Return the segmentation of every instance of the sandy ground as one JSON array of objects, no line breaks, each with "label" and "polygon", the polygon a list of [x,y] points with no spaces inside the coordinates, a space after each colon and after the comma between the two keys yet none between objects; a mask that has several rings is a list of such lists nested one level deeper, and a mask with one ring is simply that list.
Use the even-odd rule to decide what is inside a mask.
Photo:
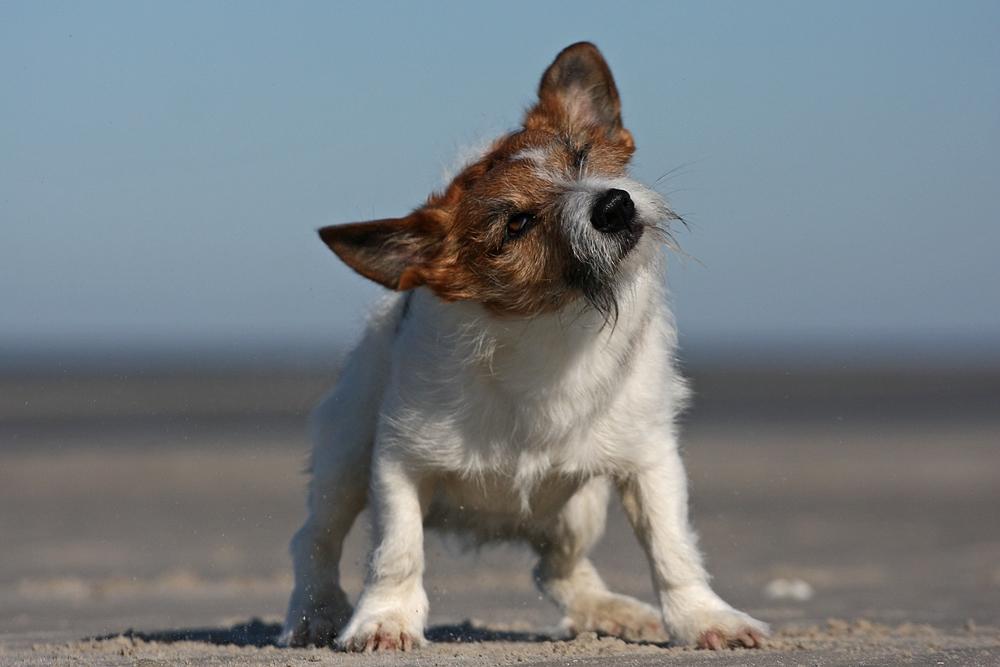
[{"label": "sandy ground", "polygon": [[[1000,383],[995,376],[904,377],[729,374],[696,376],[701,397],[685,428],[684,442],[692,488],[692,513],[717,591],[731,603],[772,624],[776,631],[768,649],[714,653],[586,635],[562,642],[548,634],[559,616],[530,583],[531,553],[518,546],[502,546],[468,554],[452,540],[429,534],[426,584],[431,601],[431,646],[411,654],[354,656],[323,649],[286,650],[271,646],[292,585],[286,543],[304,517],[305,412],[329,381],[328,376],[7,378],[0,380],[0,664],[242,665],[351,664],[653,664],[772,665],[945,664],[1000,665]],[[650,580],[644,559],[617,506],[594,559],[611,588],[651,600]],[[367,538],[363,519],[352,533],[345,556],[346,589],[360,591]]]}]

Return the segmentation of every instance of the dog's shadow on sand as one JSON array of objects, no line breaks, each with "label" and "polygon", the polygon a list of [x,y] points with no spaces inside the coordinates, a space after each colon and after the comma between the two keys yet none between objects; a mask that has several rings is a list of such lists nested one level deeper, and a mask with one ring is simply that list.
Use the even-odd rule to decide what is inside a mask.
[{"label": "dog's shadow on sand", "polygon": [[[282,629],[281,623],[264,623],[258,618],[251,621],[226,628],[202,628],[159,631],[138,631],[130,629],[120,633],[95,637],[94,640],[108,640],[122,637],[149,642],[171,643],[184,641],[218,645],[249,646],[259,647],[277,646],[277,639]],[[491,641],[520,642],[532,642],[551,641],[551,636],[537,633],[490,629],[466,621],[459,624],[434,626],[425,630],[425,637],[433,643],[471,643]]]}]

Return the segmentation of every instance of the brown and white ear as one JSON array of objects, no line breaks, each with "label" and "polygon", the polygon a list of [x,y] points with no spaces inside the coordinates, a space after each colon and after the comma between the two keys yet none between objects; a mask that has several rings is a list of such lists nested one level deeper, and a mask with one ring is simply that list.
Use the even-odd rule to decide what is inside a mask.
[{"label": "brown and white ear", "polygon": [[346,264],[360,274],[390,289],[402,291],[414,288],[424,284],[424,267],[429,258],[429,252],[433,243],[427,231],[421,227],[412,215],[404,218],[329,226],[319,230],[320,237]]},{"label": "brown and white ear", "polygon": [[579,42],[564,49],[544,73],[539,86],[539,103],[526,115],[525,124],[526,129],[546,129],[550,131],[571,130],[598,127],[604,129],[609,140],[632,143],[631,135],[622,126],[620,101],[611,71],[597,47],[587,42]]}]

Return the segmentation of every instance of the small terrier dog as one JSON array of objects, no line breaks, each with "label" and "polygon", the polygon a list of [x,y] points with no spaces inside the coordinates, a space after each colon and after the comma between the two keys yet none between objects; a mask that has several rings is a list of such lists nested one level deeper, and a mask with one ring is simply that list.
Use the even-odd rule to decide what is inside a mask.
[{"label": "small terrier dog", "polygon": [[[296,581],[280,643],[293,646],[334,644],[344,650],[408,649],[423,644],[429,604],[423,584],[423,527],[461,531],[476,541],[526,540],[540,557],[534,573],[539,588],[561,608],[566,634],[593,631],[634,640],[669,632],[673,642],[712,648],[762,645],[768,626],[729,606],[711,590],[687,515],[686,479],[677,444],[676,418],[689,393],[673,362],[677,335],[666,303],[663,241],[669,240],[666,224],[678,219],[659,194],[628,177],[634,137],[622,125],[618,92],[605,60],[593,44],[577,43],[562,51],[541,78],[537,104],[526,113],[522,128],[497,140],[446,187],[406,217],[325,227],[320,238],[355,271],[395,291],[375,310],[364,336],[348,358],[340,382],[314,413],[309,518],[291,542]],[[608,590],[586,555],[602,534],[611,489],[616,490],[650,564],[660,609]],[[343,540],[366,504],[371,506],[375,540],[365,586],[353,610],[338,580]]]}]

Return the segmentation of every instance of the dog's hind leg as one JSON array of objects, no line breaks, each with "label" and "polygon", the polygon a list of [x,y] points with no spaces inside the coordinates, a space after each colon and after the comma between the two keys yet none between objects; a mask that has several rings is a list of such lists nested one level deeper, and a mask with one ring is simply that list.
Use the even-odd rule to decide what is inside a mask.
[{"label": "dog's hind leg", "polygon": [[405,316],[406,302],[404,298],[389,298],[373,318],[363,339],[349,357],[337,386],[312,415],[312,428],[315,447],[310,467],[312,474],[308,500],[309,518],[292,540],[291,549],[295,574],[295,584],[279,644],[286,646],[331,645],[351,617],[352,607],[340,584],[339,567],[343,543],[357,516],[367,503],[372,453],[378,412],[389,371],[393,340],[401,318]]},{"label": "dog's hind leg", "polygon": [[594,478],[581,487],[572,497],[549,528],[531,539],[541,558],[535,570],[535,579],[539,588],[558,605],[564,616],[561,626],[566,633],[572,635],[588,631],[620,637],[629,641],[654,641],[666,639],[660,620],[660,612],[653,607],[634,598],[609,591],[586,555],[603,533],[609,495],[609,482],[604,478]]},{"label": "dog's hind leg", "polygon": [[[370,463],[370,448],[368,460],[360,456],[325,462],[322,468],[317,464],[310,494],[310,516],[293,538],[291,548],[295,573],[295,585],[279,644],[286,646],[331,645],[351,616],[352,607],[340,584],[339,567],[343,543],[357,516],[365,506]],[[349,452],[356,455],[364,452]]]}]

